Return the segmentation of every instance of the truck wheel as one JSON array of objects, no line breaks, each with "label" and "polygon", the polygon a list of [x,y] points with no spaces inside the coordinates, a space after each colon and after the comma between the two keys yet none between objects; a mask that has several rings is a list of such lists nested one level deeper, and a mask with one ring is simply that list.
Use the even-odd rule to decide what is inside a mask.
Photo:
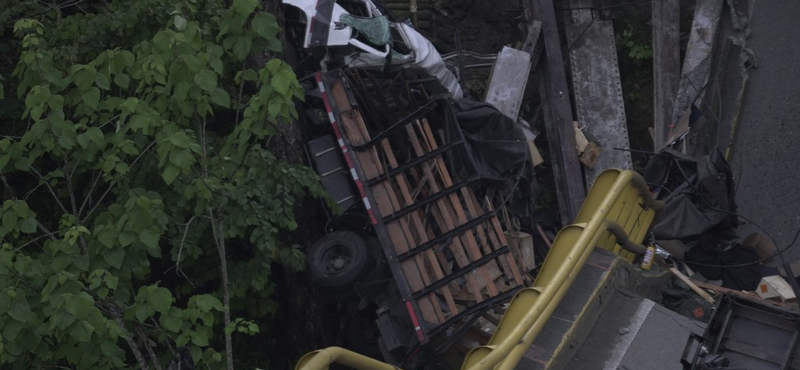
[{"label": "truck wheel", "polygon": [[369,272],[370,267],[374,264],[366,242],[360,236],[353,232],[337,231],[328,234],[317,240],[310,248],[307,253],[307,264],[310,280],[315,284],[331,293],[345,293],[350,291],[355,283]]}]

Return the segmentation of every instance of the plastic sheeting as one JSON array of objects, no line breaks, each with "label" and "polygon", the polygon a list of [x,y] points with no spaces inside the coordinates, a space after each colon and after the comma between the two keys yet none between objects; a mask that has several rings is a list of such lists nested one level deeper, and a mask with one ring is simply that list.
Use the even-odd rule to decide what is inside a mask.
[{"label": "plastic sheeting", "polygon": [[[701,239],[721,239],[735,238],[734,230],[738,225],[738,218],[735,213],[737,208],[735,203],[733,175],[722,155],[716,151],[709,156],[694,158],[671,149],[666,149],[650,159],[645,172],[645,180],[652,185],[660,186],[667,190],[660,193],[669,195],[662,197],[666,204],[665,208],[660,212],[653,227],[653,232],[656,238],[662,240],[676,239],[683,241],[689,248]],[[707,234],[712,231],[716,236]],[[703,242],[708,245],[709,240]]]},{"label": "plastic sheeting", "polygon": [[528,144],[522,140],[524,136],[519,127],[509,118],[488,103],[481,103],[466,99],[462,99],[454,104],[456,118],[465,138],[467,147],[473,158],[475,164],[482,179],[490,181],[502,181],[528,161]]},{"label": "plastic sheeting", "polygon": [[755,250],[737,243],[738,218],[736,214],[735,191],[732,171],[718,150],[702,158],[694,158],[670,149],[665,149],[649,161],[645,171],[645,180],[653,186],[660,186],[668,196],[662,197],[666,204],[655,221],[652,231],[657,240],[680,240],[688,248],[683,260],[709,280],[722,280],[722,287],[738,290],[754,290],[761,278],[758,264],[759,258]]},{"label": "plastic sheeting", "polygon": [[512,120],[488,103],[481,103],[466,99],[462,99],[453,104],[457,121],[465,142],[466,153],[469,157],[452,166],[458,169],[460,176],[467,176],[466,172],[473,171],[477,173],[483,186],[500,189],[510,196],[508,203],[509,210],[516,215],[525,218],[533,217],[533,205],[541,190],[537,182],[529,161],[528,146],[520,127]]}]

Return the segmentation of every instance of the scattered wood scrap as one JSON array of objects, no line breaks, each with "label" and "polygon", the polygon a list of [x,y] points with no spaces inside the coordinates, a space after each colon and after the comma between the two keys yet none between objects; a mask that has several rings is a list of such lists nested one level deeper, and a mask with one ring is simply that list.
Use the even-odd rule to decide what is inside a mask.
[{"label": "scattered wood scrap", "polygon": [[701,289],[694,281],[690,279],[674,267],[670,267],[669,271],[684,283],[690,287],[693,291],[699,295],[706,301],[711,304],[716,303],[713,297],[705,291]]}]

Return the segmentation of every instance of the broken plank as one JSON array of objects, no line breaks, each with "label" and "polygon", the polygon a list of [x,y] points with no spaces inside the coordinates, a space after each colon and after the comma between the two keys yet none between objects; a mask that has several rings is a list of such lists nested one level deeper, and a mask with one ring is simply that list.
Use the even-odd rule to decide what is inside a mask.
[{"label": "broken plank", "polygon": [[[411,205],[413,201],[405,174],[399,174],[397,178],[398,185],[405,202],[406,206]],[[424,253],[428,258],[435,276],[437,280],[443,279],[445,276],[432,249],[427,249]],[[412,212],[411,219],[413,224],[417,230],[420,238],[419,243],[422,244],[429,240],[426,233],[425,228],[418,215],[417,212]],[[448,285],[444,285],[441,289],[446,302],[452,315],[458,314],[458,310],[454,301]],[[393,168],[398,168],[398,163],[395,157],[388,140],[384,139],[381,142],[390,167]]]},{"label": "broken plank", "polygon": [[680,80],[669,128],[668,136],[672,135],[676,125],[684,114],[695,101],[702,101],[705,87],[709,80],[712,64],[712,58],[720,23],[724,0],[698,0],[695,9],[694,18],[682,68]]},{"label": "broken plank", "polygon": [[[506,272],[510,272],[519,285],[522,283],[521,276],[510,254],[506,254],[507,262],[500,258],[501,264]],[[420,127],[423,131],[426,142],[430,150],[436,150],[438,146],[427,120],[423,119]],[[435,160],[444,181],[444,185],[448,187],[453,185],[453,182],[442,158],[438,156]],[[469,221],[466,217],[460,203],[454,206],[460,223],[465,223]],[[471,189],[465,187],[461,189],[462,195],[466,204],[470,203],[469,197],[472,193]],[[471,233],[468,233],[468,242],[476,243]],[[496,216],[492,217],[492,222],[498,222]],[[476,253],[480,256],[480,252]]]},{"label": "broken plank", "polygon": [[[387,228],[393,229],[396,236],[392,241],[399,253],[407,251],[412,247],[421,244],[413,237],[410,226],[406,218],[400,218],[393,222],[387,223]],[[371,187],[384,192],[388,203],[382,198],[377,201],[380,209],[385,209],[389,212],[393,213],[401,209],[402,207],[397,197],[396,192],[390,181],[385,181]],[[375,167],[373,172],[379,174],[386,172],[389,169],[383,168],[383,163],[379,158],[377,148],[371,146],[367,152],[356,152],[359,158]],[[444,323],[445,319],[438,300],[434,295],[430,294],[424,298],[432,303],[434,316],[428,311],[423,311],[423,317],[428,321],[439,324]],[[417,254],[413,258],[424,287],[415,290],[421,290],[434,282],[427,273],[427,267],[423,254]],[[359,113],[355,111],[356,130],[364,141],[368,142],[371,138],[364,122]],[[438,260],[431,261],[438,267]],[[389,142],[385,138],[381,141]],[[402,233],[402,240],[398,234]],[[399,222],[399,228],[395,224]],[[402,262],[406,264],[411,261]]]},{"label": "broken plank", "polygon": [[566,76],[564,69],[564,63],[553,1],[549,0],[525,0],[526,13],[542,23],[543,56],[536,68],[536,73],[539,78],[540,95],[543,106],[546,130],[550,150],[561,221],[565,225],[570,224],[576,218],[586,194],[583,182],[581,164],[574,149],[575,145],[574,133],[572,128],[573,116]]},{"label": "broken plank", "polygon": [[668,270],[680,280],[687,285],[696,293],[701,296],[704,300],[713,305],[715,302],[713,298],[708,293],[701,289],[690,279],[679,271],[674,267],[672,267]]},{"label": "broken plank", "polygon": [[[455,207],[455,203],[451,205],[447,204],[448,197],[444,197],[434,202],[447,231],[455,229],[456,225],[452,218],[450,211],[451,207]],[[457,237],[453,238],[454,255],[457,257],[457,261],[461,267],[465,267],[470,264],[470,260],[465,252],[468,251],[473,257],[474,261],[481,257],[474,258],[474,252],[464,247],[465,242],[462,235]],[[408,133],[414,150],[418,156],[426,154],[420,143],[412,124],[405,126]],[[423,173],[428,179],[429,186],[434,194],[441,191],[430,168],[428,162],[422,163]],[[473,290],[473,294],[479,303],[483,300],[481,293],[477,288],[477,284],[472,284]],[[491,280],[491,277],[483,265],[477,268],[485,280]],[[474,282],[474,275],[470,273],[466,274],[468,280],[472,279]]]},{"label": "broken plank", "polygon": [[[438,147],[427,120],[423,118],[420,122],[418,119],[415,123],[419,129],[424,143],[426,144],[428,151],[433,151]],[[473,261],[483,257],[478,248],[478,244],[473,235],[472,230],[468,230],[459,237],[464,244]],[[458,225],[462,225],[468,222],[458,196],[455,192],[449,195]],[[441,157],[434,157],[433,161],[443,182],[445,188],[453,185],[449,172]],[[489,277],[486,281],[486,285],[490,296],[495,296],[499,293],[495,285],[488,283],[494,281],[487,267],[478,269],[484,278]],[[412,138],[412,144],[417,138]],[[462,193],[466,188],[461,189]],[[429,170],[429,167],[423,167]],[[457,227],[455,223],[453,227]],[[413,145],[416,151],[416,146]]]}]

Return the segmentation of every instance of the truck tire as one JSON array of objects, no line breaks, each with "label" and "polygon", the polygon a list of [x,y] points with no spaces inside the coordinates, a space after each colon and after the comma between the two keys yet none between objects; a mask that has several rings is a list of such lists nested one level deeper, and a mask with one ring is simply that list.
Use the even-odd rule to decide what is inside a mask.
[{"label": "truck tire", "polygon": [[326,292],[338,294],[351,292],[354,284],[366,275],[373,266],[374,262],[365,240],[355,233],[347,231],[337,231],[328,234],[317,240],[309,249],[307,253],[307,264],[310,280],[319,287],[324,288]]}]

